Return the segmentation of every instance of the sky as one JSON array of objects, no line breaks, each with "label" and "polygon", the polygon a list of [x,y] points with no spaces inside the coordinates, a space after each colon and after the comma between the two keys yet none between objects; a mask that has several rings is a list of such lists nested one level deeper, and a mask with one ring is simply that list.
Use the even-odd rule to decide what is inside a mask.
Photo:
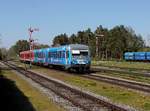
[{"label": "sky", "polygon": [[28,40],[29,36],[28,27],[39,28],[39,31],[33,33],[33,38],[38,40],[36,42],[51,45],[53,38],[57,35],[61,33],[66,33],[70,36],[72,33],[76,33],[80,30],[85,30],[90,27],[93,31],[100,25],[109,29],[113,28],[117,25],[123,25],[131,27],[135,30],[136,34],[141,34],[144,38],[148,46],[150,43],[150,0],[0,0],[0,37],[1,41],[0,46],[3,47],[9,48],[14,45],[17,40],[23,39]]}]

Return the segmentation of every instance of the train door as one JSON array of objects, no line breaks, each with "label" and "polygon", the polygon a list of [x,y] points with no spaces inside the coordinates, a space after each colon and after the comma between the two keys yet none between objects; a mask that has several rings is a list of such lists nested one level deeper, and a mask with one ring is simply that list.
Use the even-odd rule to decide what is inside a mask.
[{"label": "train door", "polygon": [[45,62],[44,60],[46,66],[47,64],[48,66],[48,62],[49,54],[48,56],[49,52],[49,49],[45,49],[44,53],[45,51]]},{"label": "train door", "polygon": [[66,64],[69,65],[70,65],[70,53],[68,49],[66,52]]}]

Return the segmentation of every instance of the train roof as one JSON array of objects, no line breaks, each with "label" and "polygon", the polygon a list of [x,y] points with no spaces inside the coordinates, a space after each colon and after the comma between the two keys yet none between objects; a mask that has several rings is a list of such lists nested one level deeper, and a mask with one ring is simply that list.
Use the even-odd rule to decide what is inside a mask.
[{"label": "train roof", "polygon": [[79,44],[70,44],[68,45],[63,45],[58,47],[54,47],[48,48],[46,49],[52,50],[56,50],[54,49],[60,50],[58,49],[63,50],[69,49],[74,50],[80,50],[78,49],[83,50],[88,50],[89,49],[87,45]]},{"label": "train roof", "polygon": [[23,51],[19,53],[21,54],[25,53],[34,52],[31,50],[26,50],[28,51]]},{"label": "train roof", "polygon": [[[36,52],[48,50],[60,50],[58,49],[63,50],[65,50],[69,48],[72,50],[87,50],[90,48],[86,45],[80,44],[71,44],[67,45],[64,45],[56,47],[50,47],[48,48],[36,49],[32,51]],[[27,53],[31,51],[29,50],[27,51],[20,52],[23,53]]]},{"label": "train roof", "polygon": [[70,48],[75,50],[78,49],[86,50],[90,48],[86,45],[80,44],[70,44],[70,46],[69,44]]}]

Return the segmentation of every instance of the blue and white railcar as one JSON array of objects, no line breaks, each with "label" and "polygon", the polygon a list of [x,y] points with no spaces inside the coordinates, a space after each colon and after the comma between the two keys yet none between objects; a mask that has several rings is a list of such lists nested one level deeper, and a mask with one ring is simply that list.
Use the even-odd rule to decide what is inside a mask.
[{"label": "blue and white railcar", "polygon": [[67,66],[65,65],[69,64],[69,56],[68,55],[69,53],[67,49],[67,46],[61,46],[59,47],[47,48],[47,53],[48,57],[47,55],[47,61],[49,65],[54,65]]},{"label": "blue and white railcar", "polygon": [[33,63],[38,63],[38,49],[34,50],[33,49],[34,54],[34,58]]},{"label": "blue and white railcar", "polygon": [[34,50],[34,63],[41,64],[42,64],[42,65],[46,63],[46,49],[38,49]]},{"label": "blue and white railcar", "polygon": [[47,58],[48,57],[47,61],[49,65],[57,65],[62,66],[66,69],[75,69],[80,71],[89,70],[91,62],[89,49],[88,46],[79,44],[70,44],[72,45],[67,45],[58,47],[48,48],[46,49],[48,54]]},{"label": "blue and white railcar", "polygon": [[135,52],[135,54],[134,52],[135,56],[134,60],[139,61],[145,61],[146,59],[146,53],[144,52]]},{"label": "blue and white railcar", "polygon": [[146,60],[150,61],[150,52],[146,52]]},{"label": "blue and white railcar", "polygon": [[128,52],[124,53],[124,59],[127,60],[134,60],[134,52]]}]

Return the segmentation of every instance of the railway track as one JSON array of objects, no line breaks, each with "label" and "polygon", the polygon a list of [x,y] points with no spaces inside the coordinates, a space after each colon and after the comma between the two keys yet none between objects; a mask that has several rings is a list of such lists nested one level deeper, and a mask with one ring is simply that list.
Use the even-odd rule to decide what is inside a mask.
[{"label": "railway track", "polygon": [[114,111],[129,111],[134,110],[134,109],[127,107],[125,107],[120,105],[114,104],[106,100],[102,99],[101,99],[86,92],[82,90],[80,90],[76,88],[74,88],[64,83],[40,74],[35,73],[30,71],[24,70],[23,68],[17,67],[13,64],[8,63],[4,62],[4,64],[5,64],[24,75],[29,78],[30,78],[34,81],[38,83],[44,87],[54,92],[58,95],[68,100],[74,104],[75,105],[81,108],[86,111],[99,111],[103,110]]},{"label": "railway track", "polygon": [[[75,76],[82,76],[82,77],[94,80],[103,82],[112,84],[127,88],[136,90],[147,93],[150,93],[150,84],[146,84],[134,81],[131,81],[119,78],[116,78],[108,76],[104,76],[99,74],[100,75],[96,74],[90,74],[80,75],[76,75],[76,72],[75,74],[73,73]],[[69,74],[71,73],[66,73]],[[57,71],[59,71],[58,69]]]},{"label": "railway track", "polygon": [[138,68],[125,67],[113,66],[101,65],[97,66],[99,65],[93,65],[93,67],[103,67],[110,68],[119,69],[132,71],[136,71],[143,72],[148,72],[146,73],[150,72],[150,69]]},{"label": "railway track", "polygon": [[95,80],[104,82],[117,85],[132,89],[133,89],[144,92],[149,93],[150,93],[150,85],[148,84],[143,84],[138,82],[130,81],[127,80],[114,78],[106,76],[92,74],[90,75],[85,75],[81,76],[86,78]]},{"label": "railway track", "polygon": [[[119,78],[116,78],[108,76],[104,76],[99,74],[100,75],[92,74],[80,75],[76,75],[76,72],[75,74],[73,73],[75,76],[82,76],[82,77],[98,81],[100,81],[116,85],[123,87],[124,87],[136,90],[143,92],[150,93],[150,84],[146,84],[134,81],[131,81]],[[59,71],[58,69],[57,71]],[[68,74],[70,74],[69,72]]]},{"label": "railway track", "polygon": [[150,71],[148,72],[134,71],[136,70],[132,71],[130,69],[116,68],[109,67],[101,66],[92,66],[92,70],[99,72],[97,71],[111,72],[121,73],[128,74],[132,74],[136,75],[140,76],[138,75],[146,77],[150,77]]}]

